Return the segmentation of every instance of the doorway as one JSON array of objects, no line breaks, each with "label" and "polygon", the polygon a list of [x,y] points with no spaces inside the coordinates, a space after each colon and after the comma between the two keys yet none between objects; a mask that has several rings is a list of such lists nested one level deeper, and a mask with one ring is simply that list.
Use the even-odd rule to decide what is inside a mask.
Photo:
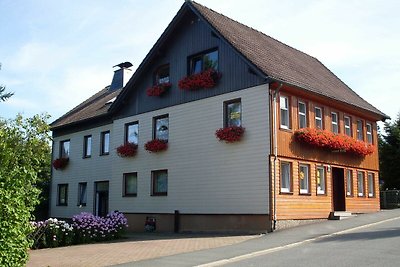
[{"label": "doorway", "polygon": [[332,193],[333,201],[333,205],[334,211],[345,211],[345,196],[344,175],[344,170],[343,168],[339,168],[333,167],[332,170],[332,177],[333,189]]},{"label": "doorway", "polygon": [[109,183],[108,181],[105,181],[101,182],[95,182],[95,197],[94,214],[97,216],[105,217],[108,213],[109,193]]}]

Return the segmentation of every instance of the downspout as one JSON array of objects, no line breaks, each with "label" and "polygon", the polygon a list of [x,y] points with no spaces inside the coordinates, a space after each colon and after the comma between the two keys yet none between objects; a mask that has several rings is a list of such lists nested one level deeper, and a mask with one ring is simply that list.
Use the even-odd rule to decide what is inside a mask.
[{"label": "downspout", "polygon": [[280,83],[277,89],[274,91],[273,96],[273,146],[274,166],[273,179],[274,183],[273,194],[273,226],[272,230],[275,230],[276,228],[277,215],[276,208],[277,207],[276,202],[276,167],[278,151],[277,132],[278,132],[277,125],[277,97],[281,88],[283,84],[281,83]]}]

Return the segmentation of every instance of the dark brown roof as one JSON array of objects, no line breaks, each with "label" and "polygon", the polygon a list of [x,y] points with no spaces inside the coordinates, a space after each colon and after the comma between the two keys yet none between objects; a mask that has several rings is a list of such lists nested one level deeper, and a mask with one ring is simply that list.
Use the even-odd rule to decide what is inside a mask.
[{"label": "dark brown roof", "polygon": [[92,96],[88,99],[74,108],[70,111],[55,121],[51,125],[52,129],[66,125],[71,124],[89,119],[96,117],[102,116],[107,114],[109,108],[112,102],[110,101],[118,96],[122,89],[110,91],[108,86]]},{"label": "dark brown roof", "polygon": [[376,108],[363,99],[343,82],[319,61],[315,58],[276,40],[265,34],[233,20],[197,3],[192,2],[193,7],[220,33],[235,49],[268,76],[273,79],[308,90],[312,92],[362,108],[387,118],[387,116]]}]

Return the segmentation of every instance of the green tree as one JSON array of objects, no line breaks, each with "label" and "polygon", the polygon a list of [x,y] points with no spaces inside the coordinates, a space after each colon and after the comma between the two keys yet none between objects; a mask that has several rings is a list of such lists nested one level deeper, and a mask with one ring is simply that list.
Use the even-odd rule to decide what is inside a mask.
[{"label": "green tree", "polygon": [[37,115],[31,118],[24,119],[20,114],[15,119],[11,120],[0,119],[0,266],[23,266],[27,263],[28,256],[27,251],[32,242],[27,239],[27,235],[33,230],[30,224],[30,220],[33,219],[32,213],[39,201],[39,197],[40,191],[37,185],[43,177],[47,175],[45,169],[50,167],[49,157],[50,149],[50,145],[49,127],[47,123],[49,115]]},{"label": "green tree", "polygon": [[400,112],[397,118],[394,122],[389,122],[385,123],[384,129],[384,133],[379,136],[379,146],[380,168],[380,173],[381,177],[384,181],[384,188],[394,189],[392,188],[400,189]]},{"label": "green tree", "polygon": [[[5,92],[5,86],[0,84],[0,102],[4,102],[5,101],[13,95],[15,93]],[[1,69],[1,62],[0,64],[0,71]]]}]

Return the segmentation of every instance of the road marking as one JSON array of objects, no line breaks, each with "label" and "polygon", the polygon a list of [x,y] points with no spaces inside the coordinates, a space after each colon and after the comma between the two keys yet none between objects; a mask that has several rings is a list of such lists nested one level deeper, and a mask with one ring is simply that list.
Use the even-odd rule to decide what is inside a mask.
[{"label": "road marking", "polygon": [[322,239],[344,234],[350,232],[357,230],[366,228],[387,222],[393,221],[399,219],[400,219],[400,216],[394,218],[388,219],[381,221],[360,226],[344,230],[329,234],[324,235],[309,239],[285,245],[267,249],[254,252],[230,258],[220,260],[200,265],[197,265],[197,267],[211,267],[224,265],[230,263],[232,263],[259,256],[291,248]]}]

